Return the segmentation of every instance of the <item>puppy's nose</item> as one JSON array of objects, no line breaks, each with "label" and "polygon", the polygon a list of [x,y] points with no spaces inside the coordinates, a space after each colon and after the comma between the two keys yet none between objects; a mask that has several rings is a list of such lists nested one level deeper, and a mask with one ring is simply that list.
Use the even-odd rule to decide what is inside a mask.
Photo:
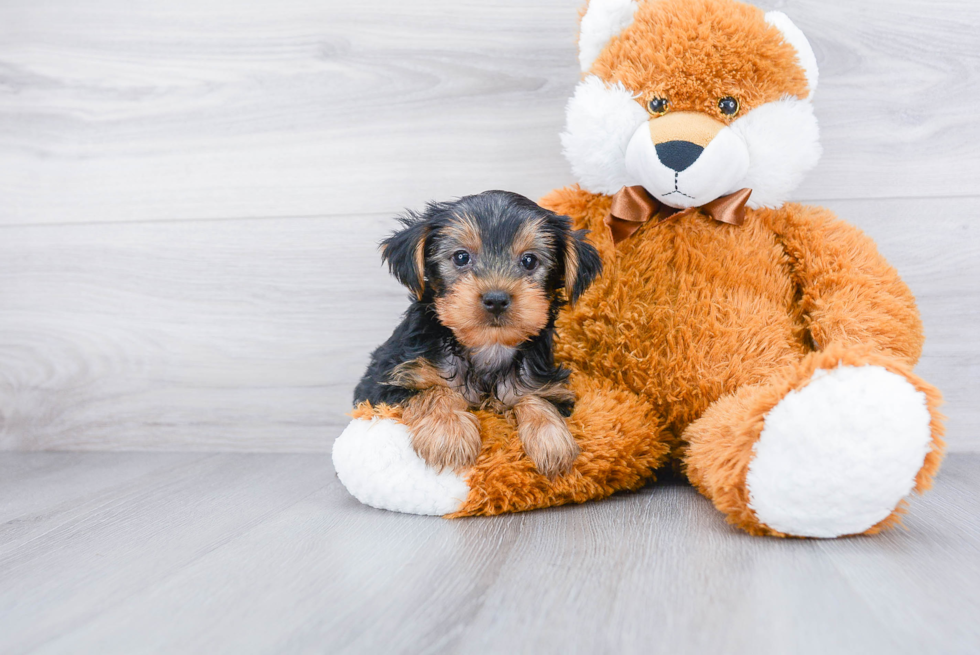
[{"label": "puppy's nose", "polygon": [[503,291],[491,291],[482,295],[482,304],[486,310],[495,316],[498,316],[507,310],[511,302],[511,296],[507,293]]},{"label": "puppy's nose", "polygon": [[703,151],[703,147],[689,141],[679,140],[674,140],[656,144],[656,153],[661,162],[666,166],[678,172],[685,170],[694,163]]}]

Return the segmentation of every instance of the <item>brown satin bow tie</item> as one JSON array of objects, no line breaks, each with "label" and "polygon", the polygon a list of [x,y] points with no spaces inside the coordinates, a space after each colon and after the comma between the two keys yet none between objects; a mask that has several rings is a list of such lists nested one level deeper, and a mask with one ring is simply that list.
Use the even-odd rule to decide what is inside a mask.
[{"label": "brown satin bow tie", "polygon": [[745,205],[751,194],[751,189],[745,188],[728,195],[720,197],[702,206],[679,210],[663,204],[649,194],[643,186],[631,186],[620,189],[613,197],[610,212],[605,219],[605,223],[609,228],[616,245],[636,232],[641,225],[655,218],[658,223],[669,218],[680,217],[700,210],[717,221],[739,226],[743,223],[745,215]]}]

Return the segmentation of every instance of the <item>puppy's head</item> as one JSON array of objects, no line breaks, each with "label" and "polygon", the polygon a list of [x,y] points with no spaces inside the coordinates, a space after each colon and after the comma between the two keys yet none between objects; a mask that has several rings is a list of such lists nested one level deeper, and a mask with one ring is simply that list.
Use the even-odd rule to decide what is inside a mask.
[{"label": "puppy's head", "polygon": [[585,231],[572,231],[569,218],[552,213],[519,194],[501,191],[489,191],[450,202],[429,204],[423,213],[410,213],[402,222],[403,227],[382,243],[383,256],[393,275],[413,292],[419,301],[432,302],[440,322],[452,330],[459,342],[470,349],[491,346],[515,346],[542,332],[553,320],[561,304],[576,300],[601,271],[601,261],[595,248],[585,240]]}]

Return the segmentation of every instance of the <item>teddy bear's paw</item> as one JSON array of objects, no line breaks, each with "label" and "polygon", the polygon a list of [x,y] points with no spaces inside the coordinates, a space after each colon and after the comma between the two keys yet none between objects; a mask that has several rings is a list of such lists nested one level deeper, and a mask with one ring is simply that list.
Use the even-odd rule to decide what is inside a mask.
[{"label": "teddy bear's paw", "polygon": [[887,518],[915,485],[915,479],[931,446],[930,414],[925,396],[904,377],[877,366],[862,366],[842,366],[829,370],[818,370],[806,386],[785,396],[766,416],[763,430],[754,448],[746,479],[750,507],[763,524],[786,534],[811,537],[831,537],[861,533]]},{"label": "teddy bear's paw", "polygon": [[332,452],[333,465],[341,482],[351,494],[361,502],[376,508],[413,514],[442,515],[456,511],[464,502],[470,489],[463,478],[450,470],[438,472],[427,466],[410,445],[411,436],[404,425],[391,419],[374,419],[368,420],[354,419],[336,440]]}]

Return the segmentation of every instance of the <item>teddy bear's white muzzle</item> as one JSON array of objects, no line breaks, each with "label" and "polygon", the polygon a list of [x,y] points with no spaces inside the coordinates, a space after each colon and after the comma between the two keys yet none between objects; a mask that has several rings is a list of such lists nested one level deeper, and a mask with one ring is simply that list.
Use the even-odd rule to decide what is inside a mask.
[{"label": "teddy bear's white muzzle", "polygon": [[695,143],[678,139],[656,145],[651,137],[649,123],[645,123],[636,129],[627,147],[625,158],[627,172],[652,195],[665,204],[680,209],[699,206],[740,189],[738,183],[745,178],[749,165],[749,154],[743,139],[726,126],[703,148]]}]

